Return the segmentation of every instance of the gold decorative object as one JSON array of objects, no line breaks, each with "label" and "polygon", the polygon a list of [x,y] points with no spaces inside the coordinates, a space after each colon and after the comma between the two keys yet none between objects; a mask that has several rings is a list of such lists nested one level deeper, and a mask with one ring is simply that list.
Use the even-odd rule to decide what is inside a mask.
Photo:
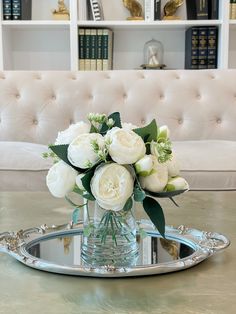
[{"label": "gold decorative object", "polygon": [[123,0],[123,3],[126,8],[130,11],[131,16],[126,19],[128,20],[143,20],[144,18],[143,19],[142,5],[136,0]]},{"label": "gold decorative object", "polygon": [[164,7],[164,15],[163,19],[166,20],[176,20],[180,19],[180,17],[175,15],[176,12],[178,8],[182,5],[184,1],[182,0],[171,0],[167,2]]},{"label": "gold decorative object", "polygon": [[58,0],[58,9],[53,10],[53,18],[56,20],[69,20],[70,17],[68,8],[66,6],[64,2],[64,0]]}]

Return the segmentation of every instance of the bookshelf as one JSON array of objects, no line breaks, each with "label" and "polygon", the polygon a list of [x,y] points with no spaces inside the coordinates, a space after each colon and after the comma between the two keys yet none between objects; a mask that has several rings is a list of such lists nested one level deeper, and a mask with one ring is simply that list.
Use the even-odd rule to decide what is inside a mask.
[{"label": "bookshelf", "polygon": [[[229,1],[225,1],[219,0],[219,20],[186,20],[186,10],[184,4],[177,13],[183,19],[170,21],[127,21],[128,12],[123,6],[121,0],[101,0],[104,8],[105,21],[79,20],[79,16],[80,0],[65,0],[65,3],[70,10],[70,20],[53,20],[51,11],[57,7],[57,0],[32,0],[32,20],[7,21],[3,20],[2,4],[0,7],[0,70],[78,70],[78,27],[108,27],[112,29],[114,33],[114,44],[113,69],[137,69],[143,62],[143,47],[146,42],[153,38],[162,41],[164,48],[164,63],[171,69],[184,69],[185,39],[185,31],[188,27],[201,25],[206,26],[217,25],[219,29],[218,58],[218,68],[236,68],[236,20],[229,20]],[[162,8],[166,1],[162,0]]]}]

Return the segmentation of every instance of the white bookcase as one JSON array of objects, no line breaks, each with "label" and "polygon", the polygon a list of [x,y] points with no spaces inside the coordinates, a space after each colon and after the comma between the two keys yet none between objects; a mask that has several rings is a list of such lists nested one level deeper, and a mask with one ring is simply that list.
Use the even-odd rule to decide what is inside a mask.
[{"label": "white bookcase", "polygon": [[[171,69],[184,69],[185,41],[185,30],[189,27],[196,25],[217,25],[219,29],[218,58],[218,68],[236,68],[236,20],[229,20],[229,0],[219,0],[219,20],[186,20],[186,13],[185,4],[179,9],[178,14],[183,19],[172,21],[127,21],[126,18],[130,13],[123,7],[122,0],[101,0],[103,7],[105,19],[104,21],[97,22],[89,20],[79,20],[81,0],[65,0],[66,5],[70,8],[70,21],[54,21],[52,15],[52,10],[57,8],[57,0],[32,0],[32,20],[28,21],[4,21],[2,13],[2,0],[1,0],[0,13],[0,70],[78,70],[78,27],[110,27],[114,32],[114,44],[113,69],[137,69],[143,62],[143,47],[146,42],[153,38],[162,41],[164,48],[164,63]],[[166,1],[162,0],[162,8]],[[139,1],[144,5],[144,0]]]}]

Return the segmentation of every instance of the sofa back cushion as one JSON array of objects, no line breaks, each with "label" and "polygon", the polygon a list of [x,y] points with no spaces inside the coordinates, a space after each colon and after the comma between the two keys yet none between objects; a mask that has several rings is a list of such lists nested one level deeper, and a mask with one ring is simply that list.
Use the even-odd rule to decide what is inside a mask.
[{"label": "sofa back cushion", "polygon": [[155,117],[159,124],[168,124],[171,131],[172,140],[190,140],[213,139],[236,140],[236,70],[204,70],[200,71],[188,70],[174,70],[146,71],[127,70],[123,71],[97,72],[30,72],[12,71],[0,73],[0,141],[23,141],[48,144],[53,143],[59,130],[65,129],[72,123],[84,119],[89,112],[98,112],[108,114],[115,111],[121,111],[122,121],[131,122],[140,126],[145,125]]}]

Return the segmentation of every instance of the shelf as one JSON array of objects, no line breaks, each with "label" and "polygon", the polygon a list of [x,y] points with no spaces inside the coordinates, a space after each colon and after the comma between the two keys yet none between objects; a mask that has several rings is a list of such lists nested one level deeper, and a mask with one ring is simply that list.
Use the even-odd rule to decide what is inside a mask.
[{"label": "shelf", "polygon": [[43,20],[27,20],[23,21],[2,21],[2,24],[4,28],[21,29],[36,29],[41,28],[39,29],[48,28],[57,28],[65,29],[70,27],[70,21],[65,20],[65,21],[44,20]]},{"label": "shelf", "polygon": [[186,20],[164,21],[155,21],[151,22],[141,21],[94,21],[88,20],[90,21],[78,21],[78,26],[81,27],[110,27],[114,29],[125,29],[129,28],[130,30],[134,29],[136,30],[141,28],[144,29],[151,29],[155,28],[162,29],[184,29],[188,27],[194,26],[198,26],[203,25],[201,26],[216,25],[222,25],[222,21],[220,20]]}]

